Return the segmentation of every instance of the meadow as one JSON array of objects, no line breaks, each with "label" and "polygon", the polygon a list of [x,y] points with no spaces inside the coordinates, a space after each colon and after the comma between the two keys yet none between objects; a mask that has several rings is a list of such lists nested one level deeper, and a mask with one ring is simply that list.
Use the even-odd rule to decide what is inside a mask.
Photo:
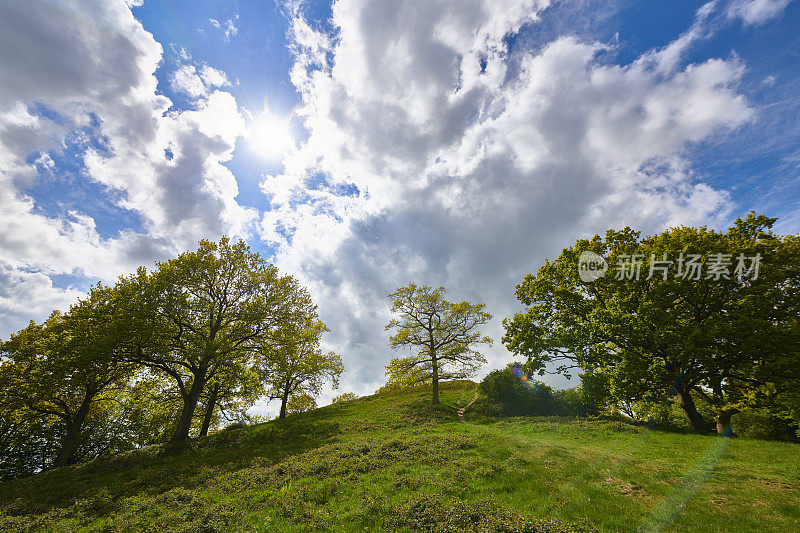
[{"label": "meadow", "polygon": [[429,389],[419,388],[373,395],[249,427],[229,429],[177,445],[154,446],[0,484],[0,531],[195,531],[516,531],[539,532],[610,531],[799,531],[800,527],[800,450],[799,444],[710,436],[648,428],[613,419],[575,419],[552,417],[500,418],[489,416],[479,400],[464,411],[465,422],[459,421],[458,410],[477,396],[477,384],[467,381],[443,383],[440,406],[430,406]]}]

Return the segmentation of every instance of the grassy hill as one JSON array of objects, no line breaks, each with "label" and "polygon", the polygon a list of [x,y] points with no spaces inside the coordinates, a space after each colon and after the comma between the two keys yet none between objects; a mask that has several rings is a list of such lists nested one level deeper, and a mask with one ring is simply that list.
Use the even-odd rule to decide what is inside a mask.
[{"label": "grassy hill", "polygon": [[248,428],[224,431],[179,447],[156,447],[0,484],[0,531],[295,531],[320,530],[363,531],[389,530],[482,531],[800,531],[800,445],[654,431],[620,422],[541,418],[489,419],[475,405],[465,411],[466,424],[458,421],[457,408],[472,400],[478,387],[472,382],[444,383],[440,408],[428,406],[428,390],[422,389],[376,395]]}]

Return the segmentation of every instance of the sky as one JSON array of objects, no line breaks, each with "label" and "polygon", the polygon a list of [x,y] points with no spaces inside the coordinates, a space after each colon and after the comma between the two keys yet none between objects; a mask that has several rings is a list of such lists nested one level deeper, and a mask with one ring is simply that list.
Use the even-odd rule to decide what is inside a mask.
[{"label": "sky", "polygon": [[[449,299],[483,301],[495,317],[485,332],[495,339],[484,372],[514,360],[501,343],[503,319],[519,309],[513,286],[577,239],[628,225],[648,234],[679,224],[725,228],[752,209],[778,218],[777,231],[796,234],[800,223],[800,2],[788,0],[645,1],[623,0],[312,0],[0,0],[0,338],[73,303],[95,282],[105,282],[195,247],[197,240],[229,236],[246,241],[284,273],[295,275],[311,292],[328,327],[325,347],[341,354],[346,370],[337,392],[371,393],[384,382],[384,367],[393,354],[388,346],[389,292],[408,282],[446,287]],[[549,375],[544,381],[563,387],[563,378]]]}]

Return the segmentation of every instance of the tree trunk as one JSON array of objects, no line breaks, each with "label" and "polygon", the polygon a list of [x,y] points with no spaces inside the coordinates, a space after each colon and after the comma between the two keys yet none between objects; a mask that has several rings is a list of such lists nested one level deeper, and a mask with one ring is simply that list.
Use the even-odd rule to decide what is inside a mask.
[{"label": "tree trunk", "polygon": [[437,405],[440,403],[439,398],[439,390],[438,367],[438,363],[437,359],[434,354],[432,357],[432,404]]},{"label": "tree trunk", "polygon": [[199,401],[199,398],[205,384],[204,378],[199,375],[195,375],[192,382],[192,386],[188,395],[183,398],[184,402],[181,414],[178,423],[171,439],[171,443],[187,439],[190,431],[193,417]]},{"label": "tree trunk", "polygon": [[676,389],[676,393],[678,397],[680,404],[683,409],[692,429],[695,431],[702,432],[706,430],[706,426],[704,420],[697,410],[689,390]]},{"label": "tree trunk", "polygon": [[721,409],[717,411],[716,423],[717,433],[722,436],[729,437],[735,436],[734,435],[731,424],[731,419],[733,415],[739,412],[738,409]]},{"label": "tree trunk", "polygon": [[215,384],[212,390],[211,395],[207,403],[202,426],[199,437],[207,436],[210,424],[218,395],[219,389],[219,385]]},{"label": "tree trunk", "polygon": [[87,391],[82,403],[74,417],[67,421],[66,431],[60,447],[54,458],[53,467],[59,467],[68,465],[72,463],[74,454],[83,424],[88,414],[91,403],[94,397],[94,393]]},{"label": "tree trunk", "polygon": [[289,394],[289,388],[287,387],[284,391],[283,395],[281,399],[281,406],[279,415],[279,419],[284,419],[286,415],[287,411],[287,407]]}]

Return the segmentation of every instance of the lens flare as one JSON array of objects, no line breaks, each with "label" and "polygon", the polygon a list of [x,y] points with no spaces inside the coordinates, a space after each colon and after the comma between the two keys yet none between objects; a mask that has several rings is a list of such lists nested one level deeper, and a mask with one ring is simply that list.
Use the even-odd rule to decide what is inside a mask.
[{"label": "lens flare", "polygon": [[249,126],[247,141],[251,150],[264,159],[278,159],[295,147],[295,140],[291,131],[289,118],[280,118],[267,112],[254,118]]}]

